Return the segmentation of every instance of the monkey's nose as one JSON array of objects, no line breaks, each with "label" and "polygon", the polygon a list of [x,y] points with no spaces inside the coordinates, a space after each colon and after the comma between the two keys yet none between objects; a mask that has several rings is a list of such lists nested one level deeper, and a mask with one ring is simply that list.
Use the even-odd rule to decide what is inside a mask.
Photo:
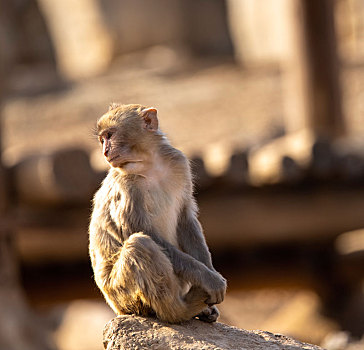
[{"label": "monkey's nose", "polygon": [[104,143],[103,148],[103,153],[105,157],[107,157],[110,149],[108,145],[106,144],[108,143]]}]

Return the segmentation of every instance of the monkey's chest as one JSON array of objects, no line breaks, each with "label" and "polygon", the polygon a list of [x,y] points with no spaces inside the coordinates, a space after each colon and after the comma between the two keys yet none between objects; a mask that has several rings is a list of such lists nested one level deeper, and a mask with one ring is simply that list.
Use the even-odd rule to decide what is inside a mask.
[{"label": "monkey's chest", "polygon": [[159,188],[145,190],[137,202],[132,200],[131,196],[121,191],[115,196],[115,200],[110,203],[110,215],[115,222],[120,224],[120,229],[126,232],[130,231],[128,223],[133,222],[133,231],[138,232],[143,231],[152,227],[154,232],[173,245],[178,246],[176,234],[177,223],[181,205],[181,195],[177,190],[171,193],[167,193]]},{"label": "monkey's chest", "polygon": [[150,217],[152,228],[153,226],[154,231],[167,241],[177,247],[178,246],[176,233],[177,229],[178,214],[180,211],[180,202],[178,193],[174,193],[174,195],[169,195],[161,193],[151,191],[148,195],[149,198],[146,199],[146,206],[147,212]]}]

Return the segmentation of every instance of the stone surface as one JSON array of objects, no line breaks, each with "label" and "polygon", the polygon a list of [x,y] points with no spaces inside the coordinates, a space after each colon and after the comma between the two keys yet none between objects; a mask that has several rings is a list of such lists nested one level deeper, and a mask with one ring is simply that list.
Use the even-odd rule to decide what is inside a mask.
[{"label": "stone surface", "polygon": [[282,335],[269,333],[264,331],[249,331],[240,329],[220,323],[209,324],[194,320],[178,325],[173,325],[161,322],[155,319],[140,317],[132,315],[123,315],[113,319],[105,326],[104,333],[104,346],[106,350],[135,349],[177,349],[182,350],[186,349],[191,350],[197,349],[212,350],[235,350],[240,349],[273,350],[296,350],[300,349],[315,350],[320,350],[321,348],[317,346],[303,343]]}]

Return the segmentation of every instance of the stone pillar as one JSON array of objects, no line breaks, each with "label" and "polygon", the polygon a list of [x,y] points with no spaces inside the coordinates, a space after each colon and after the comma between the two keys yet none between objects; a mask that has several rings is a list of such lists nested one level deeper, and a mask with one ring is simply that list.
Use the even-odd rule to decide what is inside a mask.
[{"label": "stone pillar", "polygon": [[[18,266],[17,266],[13,232],[14,224],[7,198],[7,189],[6,172],[0,158],[0,349],[15,350],[43,350],[54,349],[47,334],[27,305],[18,280]],[[10,69],[11,61],[6,59],[6,55],[0,55],[0,105],[4,94],[6,79],[6,74]],[[0,22],[3,23],[2,18],[6,18],[7,8],[4,4],[4,0],[0,0]],[[6,38],[6,26],[0,26],[0,38]],[[1,132],[0,134],[0,146],[1,144]]]},{"label": "stone pillar", "polygon": [[291,35],[289,36],[290,46],[289,54],[283,62],[283,69],[285,77],[286,127],[287,132],[293,132],[305,129],[311,130],[315,136],[331,139],[341,136],[345,133],[345,124],[342,112],[339,76],[339,65],[336,36],[334,22],[334,0],[292,0],[289,5],[291,14],[290,21]]}]

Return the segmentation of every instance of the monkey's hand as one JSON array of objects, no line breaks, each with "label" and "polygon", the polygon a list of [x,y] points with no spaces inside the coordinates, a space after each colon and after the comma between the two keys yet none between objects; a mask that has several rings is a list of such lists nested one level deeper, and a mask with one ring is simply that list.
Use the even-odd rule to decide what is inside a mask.
[{"label": "monkey's hand", "polygon": [[221,303],[224,299],[225,294],[227,286],[226,279],[220,274],[214,270],[207,269],[208,271],[207,275],[204,279],[202,288],[206,291],[209,296],[209,298],[205,301],[207,305],[212,306],[212,305]]}]

